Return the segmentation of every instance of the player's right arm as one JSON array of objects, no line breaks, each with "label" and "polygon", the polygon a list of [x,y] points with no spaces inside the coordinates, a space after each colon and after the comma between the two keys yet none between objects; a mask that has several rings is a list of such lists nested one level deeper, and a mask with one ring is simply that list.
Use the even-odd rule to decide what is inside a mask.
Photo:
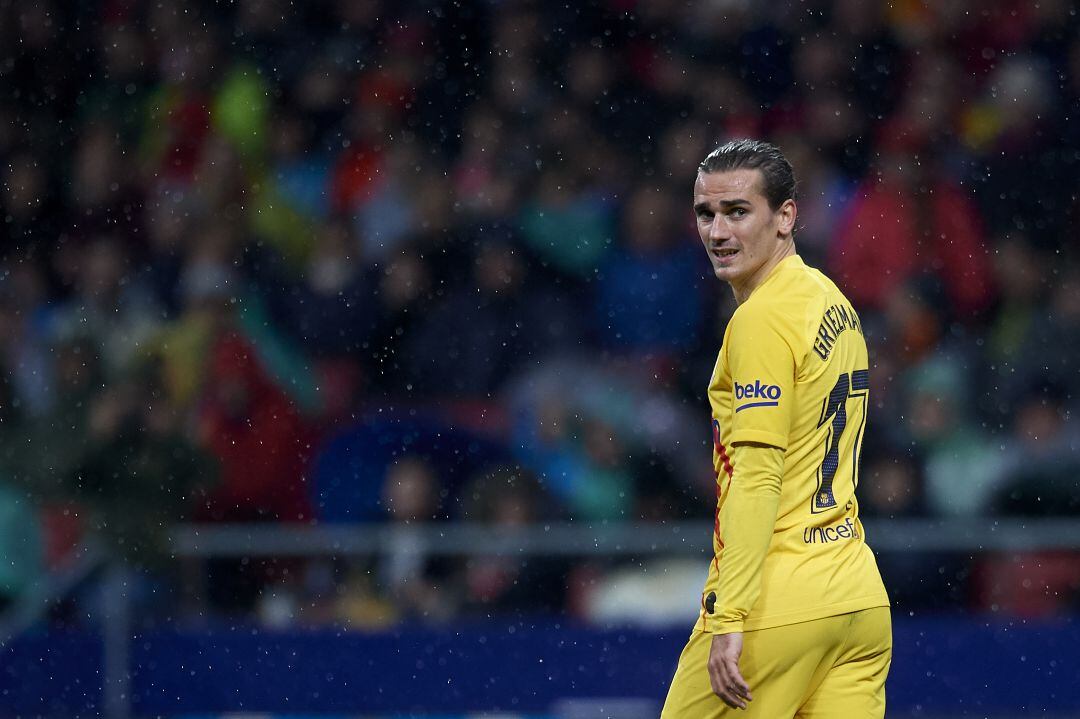
[{"label": "player's right arm", "polygon": [[784,456],[783,449],[764,444],[744,443],[733,447],[733,476],[720,510],[719,524],[723,529],[724,546],[719,564],[719,588],[716,606],[716,621],[709,623],[714,634],[741,632],[747,615],[760,594],[762,569],[772,536],[779,507]]},{"label": "player's right arm", "polygon": [[716,606],[716,622],[710,622],[714,634],[741,632],[747,615],[760,594],[762,568],[773,533],[778,512],[785,451],[787,447],[796,371],[796,359],[783,330],[784,318],[769,308],[748,304],[741,307],[733,316],[727,342],[727,364],[732,378],[735,395],[730,419],[730,440],[733,446],[731,481],[721,501],[719,522],[722,532],[723,547],[718,563],[719,585]]}]

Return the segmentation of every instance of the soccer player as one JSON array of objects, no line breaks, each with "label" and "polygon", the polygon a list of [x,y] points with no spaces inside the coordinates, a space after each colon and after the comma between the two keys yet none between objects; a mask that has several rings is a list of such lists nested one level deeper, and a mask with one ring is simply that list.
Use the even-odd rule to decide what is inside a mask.
[{"label": "soccer player", "polygon": [[797,214],[793,168],[776,146],[754,140],[737,140],[718,147],[700,164],[693,192],[698,231],[716,276],[730,285],[739,304],[728,325],[708,390],[712,414],[713,455],[718,495],[713,540],[715,555],[701,599],[700,617],[681,655],[662,714],[663,719],[703,719],[732,716],[741,708],[749,718],[884,717],[884,685],[891,659],[891,624],[888,598],[860,522],[855,492],[868,404],[868,355],[858,315],[832,281],[797,256],[793,237]]}]

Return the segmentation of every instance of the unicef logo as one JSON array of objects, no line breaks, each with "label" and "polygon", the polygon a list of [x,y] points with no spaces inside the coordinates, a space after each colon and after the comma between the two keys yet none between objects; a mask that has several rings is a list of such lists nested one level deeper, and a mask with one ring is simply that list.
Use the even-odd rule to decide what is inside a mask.
[{"label": "unicef logo", "polygon": [[762,384],[760,380],[755,380],[753,384],[741,384],[737,382],[734,383],[734,391],[736,400],[751,399],[766,399],[775,401],[780,399],[781,394],[781,390],[779,386]]}]

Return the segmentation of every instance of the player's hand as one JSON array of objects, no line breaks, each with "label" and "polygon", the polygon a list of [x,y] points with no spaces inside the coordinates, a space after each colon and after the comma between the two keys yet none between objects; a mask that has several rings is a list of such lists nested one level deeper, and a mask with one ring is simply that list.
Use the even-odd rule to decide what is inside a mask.
[{"label": "player's hand", "polygon": [[743,645],[743,634],[738,632],[713,636],[708,663],[708,669],[712,689],[729,707],[745,709],[752,697],[748,686],[740,673],[738,665]]}]

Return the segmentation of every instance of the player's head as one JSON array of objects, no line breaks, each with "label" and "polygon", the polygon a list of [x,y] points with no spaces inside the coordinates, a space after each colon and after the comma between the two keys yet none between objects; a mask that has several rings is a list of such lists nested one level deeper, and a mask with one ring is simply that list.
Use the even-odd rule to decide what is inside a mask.
[{"label": "player's head", "polygon": [[741,286],[754,286],[775,263],[791,252],[796,215],[794,174],[791,165],[778,148],[766,142],[742,139],[729,142],[715,149],[700,164],[694,188],[694,206],[699,234],[718,278],[732,284],[738,296]]}]

